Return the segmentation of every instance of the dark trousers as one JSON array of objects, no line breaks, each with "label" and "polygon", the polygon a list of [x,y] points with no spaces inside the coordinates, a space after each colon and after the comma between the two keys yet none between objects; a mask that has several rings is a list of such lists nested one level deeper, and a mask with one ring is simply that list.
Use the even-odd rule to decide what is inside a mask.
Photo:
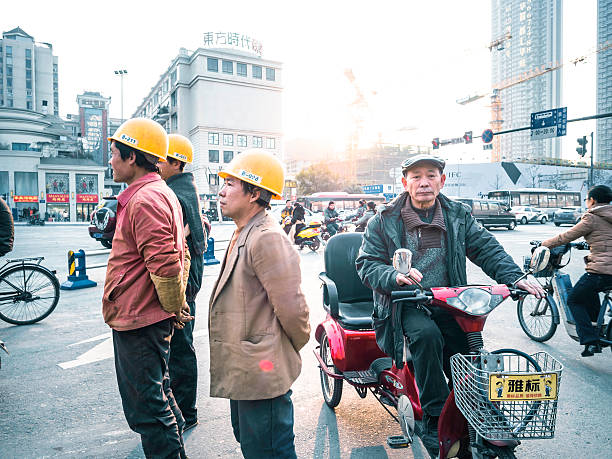
[{"label": "dark trousers", "polygon": [[178,458],[184,456],[182,433],[184,421],[171,390],[168,369],[170,342],[173,330],[173,324],[171,318],[148,326],[133,330],[120,332],[113,330],[113,340],[117,380],[125,416],[130,428],[141,435],[142,447],[147,458]]},{"label": "dark trousers", "polygon": [[450,357],[456,353],[468,353],[469,349],[466,336],[453,317],[449,314],[437,308],[429,308],[433,311],[431,317],[421,310],[410,307],[404,306],[402,310],[402,323],[404,335],[409,339],[409,348],[412,358],[421,406],[426,413],[431,416],[439,416],[450,392],[445,376],[451,381],[450,362]]},{"label": "dark trousers", "polygon": [[612,275],[585,273],[574,286],[568,295],[567,302],[569,308],[574,318],[576,326],[576,330],[580,340],[580,344],[586,345],[587,344],[596,343],[599,339],[596,328],[592,326],[591,322],[597,321],[598,314],[601,306],[598,292],[605,290],[612,287]]},{"label": "dark trousers", "polygon": [[[195,350],[193,344],[193,331],[195,319],[193,321],[186,323],[184,329],[175,329],[171,340],[169,366],[170,385],[177,404],[185,420],[186,424],[192,424],[197,421],[197,410],[196,406],[197,390],[197,360]],[[195,317],[196,311],[196,305],[194,301],[187,301],[190,308],[190,314]]]},{"label": "dark trousers", "polygon": [[296,458],[293,427],[294,419],[293,405],[291,399],[291,389],[285,394],[272,399],[256,400],[230,400],[231,420],[235,438],[241,445],[241,449],[245,459],[292,459]]},{"label": "dark trousers", "polygon": [[338,231],[339,229],[339,225],[335,223],[331,222],[329,223],[327,223],[326,226],[327,230],[330,235],[331,236],[335,235]]}]

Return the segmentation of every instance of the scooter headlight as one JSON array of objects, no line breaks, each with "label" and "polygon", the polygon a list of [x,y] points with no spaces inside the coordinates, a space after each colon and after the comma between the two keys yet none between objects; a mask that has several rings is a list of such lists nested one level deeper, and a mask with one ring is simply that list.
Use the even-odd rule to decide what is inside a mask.
[{"label": "scooter headlight", "polygon": [[471,314],[476,315],[483,315],[488,313],[498,305],[501,301],[497,298],[500,295],[492,295],[486,290],[479,288],[469,288],[464,290],[456,297],[448,298],[447,303],[452,306]]}]

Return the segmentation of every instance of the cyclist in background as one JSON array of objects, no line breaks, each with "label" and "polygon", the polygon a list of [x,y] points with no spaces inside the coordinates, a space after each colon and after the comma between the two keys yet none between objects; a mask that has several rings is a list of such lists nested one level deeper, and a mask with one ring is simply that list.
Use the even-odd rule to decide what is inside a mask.
[{"label": "cyclist in background", "polygon": [[567,302],[576,323],[576,329],[581,344],[585,346],[581,355],[586,358],[602,351],[596,329],[592,325],[592,320],[596,322],[600,307],[599,292],[612,288],[612,246],[610,242],[612,238],[612,189],[604,185],[596,185],[589,190],[586,200],[588,210],[582,217],[580,222],[567,231],[542,242],[544,246],[551,248],[563,245],[581,237],[589,244],[591,253],[585,257],[586,272],[574,286],[568,296]]}]

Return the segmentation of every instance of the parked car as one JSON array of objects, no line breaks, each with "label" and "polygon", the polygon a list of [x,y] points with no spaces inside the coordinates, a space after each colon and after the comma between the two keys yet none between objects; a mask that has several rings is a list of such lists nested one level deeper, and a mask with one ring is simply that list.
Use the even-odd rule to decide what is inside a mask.
[{"label": "parked car", "polygon": [[509,230],[514,230],[516,226],[516,216],[511,212],[509,207],[499,201],[483,199],[461,198],[451,198],[468,205],[474,218],[484,227],[488,229],[492,227],[505,227]]},{"label": "parked car", "polygon": [[579,222],[582,216],[583,212],[580,207],[569,206],[567,207],[562,207],[558,210],[553,213],[553,221],[556,226],[560,226],[561,224],[565,224],[574,225]]},{"label": "parked car", "polygon": [[111,248],[115,230],[117,205],[117,198],[113,196],[114,197],[105,197],[103,201],[98,204],[91,215],[89,230],[90,237],[94,238],[107,248]]},{"label": "parked car", "polygon": [[538,209],[533,207],[525,206],[515,206],[511,208],[511,212],[515,215],[517,222],[524,225],[531,222],[541,222],[539,223],[544,224],[549,220],[545,213]]}]

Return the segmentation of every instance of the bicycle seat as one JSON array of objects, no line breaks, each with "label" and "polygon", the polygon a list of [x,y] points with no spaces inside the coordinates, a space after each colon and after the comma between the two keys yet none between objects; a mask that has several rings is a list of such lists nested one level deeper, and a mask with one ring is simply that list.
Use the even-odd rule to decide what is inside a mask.
[{"label": "bicycle seat", "polygon": [[324,256],[325,266],[325,272],[321,273],[319,277],[323,282],[324,289],[323,296],[324,308],[329,311],[331,315],[342,327],[353,330],[373,330],[372,315],[374,305],[372,291],[363,284],[357,274],[355,266],[355,260],[363,238],[363,233],[342,233],[334,236],[328,241]]}]

